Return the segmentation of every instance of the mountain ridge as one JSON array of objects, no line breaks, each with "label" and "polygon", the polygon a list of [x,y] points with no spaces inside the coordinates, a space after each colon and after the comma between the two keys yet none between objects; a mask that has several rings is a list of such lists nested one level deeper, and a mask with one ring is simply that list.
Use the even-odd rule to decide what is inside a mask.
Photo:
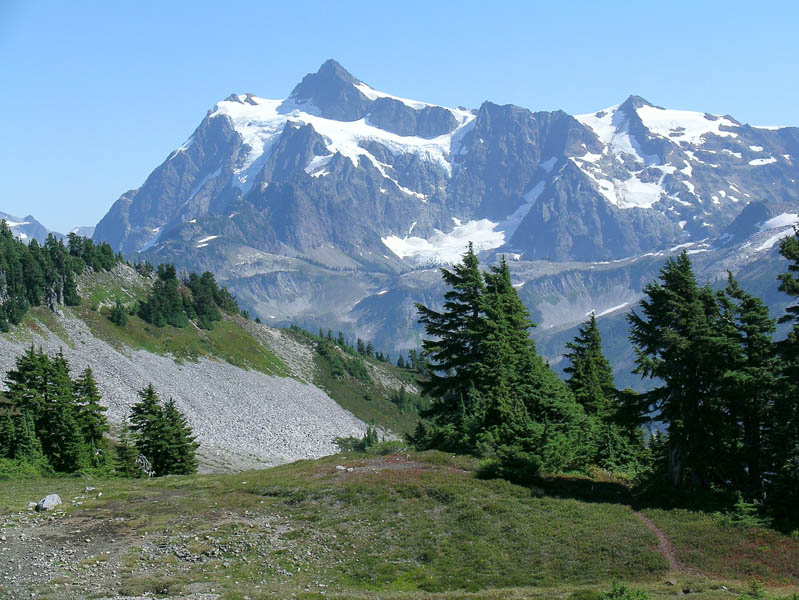
[{"label": "mountain ridge", "polygon": [[732,252],[735,239],[739,256],[753,253],[742,246],[759,231],[736,222],[747,204],[762,204],[788,214],[799,214],[799,128],[752,127],[727,116],[662,108],[637,95],[595,113],[574,115],[485,102],[474,110],[439,107],[374,90],[331,59],[303,79],[284,100],[267,100],[251,94],[233,95],[215,105],[189,139],[156,168],[141,187],[123,195],[98,225],[94,236],[129,255],[200,271],[213,270],[254,313],[278,323],[334,324],[354,334],[381,340],[389,350],[418,343],[418,331],[401,343],[391,342],[400,322],[408,323],[407,305],[430,293],[430,287],[402,297],[386,316],[359,317],[358,304],[387,287],[405,289],[402,275],[456,261],[470,240],[489,262],[500,252],[514,259],[519,273],[528,272],[527,262],[601,264],[670,251],[679,246],[702,252]]}]

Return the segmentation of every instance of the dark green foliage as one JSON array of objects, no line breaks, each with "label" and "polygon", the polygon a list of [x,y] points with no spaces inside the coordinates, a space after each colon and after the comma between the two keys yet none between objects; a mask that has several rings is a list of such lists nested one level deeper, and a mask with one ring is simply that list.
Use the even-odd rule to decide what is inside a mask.
[{"label": "dark green foliage", "polygon": [[114,308],[112,308],[109,318],[111,322],[118,326],[123,327],[127,324],[129,316],[128,310],[124,307],[119,299],[117,299]]},{"label": "dark green foliage", "polygon": [[138,453],[142,454],[149,461],[155,476],[161,476],[169,474],[188,474],[196,472],[197,466],[195,451],[199,447],[185,418],[180,412],[172,399],[162,404],[153,386],[150,384],[139,392],[140,401],[131,407],[130,426],[135,435],[135,445]]},{"label": "dark green foliage", "polygon": [[627,419],[620,401],[622,397],[616,389],[611,367],[602,351],[602,340],[594,313],[579,330],[575,339],[567,344],[566,358],[572,363],[563,370],[569,375],[567,383],[578,403],[582,405],[588,417],[584,425],[584,451],[591,463],[609,471],[636,474],[645,469],[648,458],[644,441],[644,432],[636,426],[638,422]]},{"label": "dark green foliage", "polygon": [[578,335],[573,341],[566,344],[568,350],[564,356],[572,363],[563,370],[569,375],[567,383],[578,403],[582,405],[587,414],[605,417],[614,410],[616,391],[611,367],[602,351],[602,342],[595,316],[592,312],[589,319],[578,331]]},{"label": "dark green foliage", "polygon": [[496,459],[500,474],[527,479],[540,469],[555,470],[577,466],[581,459],[576,437],[585,415],[568,390],[538,355],[529,333],[532,323],[511,282],[508,268],[504,261],[484,274],[480,273],[478,260],[470,245],[462,261],[450,270],[442,269],[442,275],[448,286],[442,312],[417,304],[421,322],[430,338],[423,341],[424,353],[431,361],[429,378],[419,380],[424,392],[432,397],[432,405],[424,414],[431,422],[411,437],[417,447],[442,449],[476,454]]},{"label": "dark green foliage", "polygon": [[[795,519],[790,510],[799,500],[799,372],[796,351],[799,309],[790,307],[785,319],[795,322],[794,330],[779,345],[771,341],[776,325],[763,301],[744,291],[730,273],[727,288],[716,293],[697,284],[686,253],[675,259],[669,259],[660,274],[660,280],[645,287],[640,316],[634,312],[628,317],[637,354],[637,373],[659,379],[663,385],[637,398],[626,393],[619,412],[629,422],[636,407],[639,419],[656,417],[667,425],[667,435],[655,439],[651,445],[653,455],[674,486],[718,489],[739,494],[738,508],[743,510],[746,498],[753,498],[782,519]],[[780,278],[780,290],[799,297],[799,237],[784,239],[780,251],[793,263]]]},{"label": "dark green foliage", "polygon": [[13,426],[4,426],[4,431],[13,432],[13,442],[3,444],[6,457],[36,463],[46,458],[46,464],[56,471],[68,473],[104,466],[109,458],[103,434],[108,429],[99,394],[91,372],[88,368],[76,381],[71,379],[67,362],[60,353],[53,357],[31,348],[16,359],[16,367],[7,373],[5,383],[8,388],[4,424],[10,419]]},{"label": "dark green foliage", "polygon": [[88,447],[92,466],[98,467],[106,463],[109,457],[107,445],[105,441],[104,434],[110,430],[105,415],[107,408],[100,404],[101,397],[96,384],[91,368],[87,367],[73,385],[73,394],[79,408],[79,423],[84,441]]},{"label": "dark green foliage", "polygon": [[184,327],[189,323],[185,311],[183,297],[179,290],[179,284],[174,266],[167,264],[161,264],[158,268],[158,276],[148,296],[147,300],[141,303],[139,309],[139,316],[146,321],[158,327],[162,327],[168,324],[177,327]]},{"label": "dark green foliage", "polygon": [[[775,476],[770,489],[772,500],[783,507],[789,518],[796,520],[795,508],[799,503],[799,302],[789,307],[780,322],[792,322],[793,326],[786,339],[779,344],[779,354],[782,361],[782,373],[784,380],[780,388],[782,393],[775,398],[774,409],[775,416],[772,437],[774,442],[770,451],[774,453],[775,465]],[[799,298],[799,230],[794,236],[783,238],[780,243],[780,252],[789,262],[786,272],[779,276],[779,290],[795,298]]]},{"label": "dark green foliage", "polygon": [[335,442],[341,452],[363,452],[380,444],[377,430],[373,425],[369,425],[366,432],[362,438],[352,437],[336,438]]},{"label": "dark green foliage", "polygon": [[14,420],[8,412],[4,412],[3,414],[0,414],[0,457],[14,458],[16,441],[16,428]]},{"label": "dark green foliage", "polygon": [[659,418],[667,424],[669,436],[669,475],[673,484],[679,486],[687,484],[708,486],[717,471],[717,459],[727,419],[721,405],[720,386],[732,348],[719,330],[720,316],[717,299],[709,287],[698,287],[688,255],[684,251],[677,259],[670,258],[660,272],[660,281],[645,286],[640,315],[636,312],[629,314],[630,334],[637,355],[635,372],[645,377],[656,378],[664,383],[645,395],[649,411],[659,411]]},{"label": "dark green foliage", "polygon": [[165,404],[163,410],[163,415],[166,425],[166,438],[165,442],[166,450],[164,463],[160,470],[164,473],[175,474],[191,474],[196,472],[198,464],[195,454],[199,445],[185,417],[178,409],[173,399],[170,398]]},{"label": "dark green foliage", "polygon": [[146,301],[140,304],[138,314],[144,320],[158,327],[169,325],[176,327],[185,327],[191,321],[196,321],[199,328],[211,330],[214,322],[222,319],[220,309],[229,314],[239,314],[239,309],[234,297],[224,288],[218,287],[213,273],[207,272],[200,276],[192,272],[183,283],[178,280],[174,265],[160,264],[157,270],[157,278],[149,293]]},{"label": "dark green foliage", "polygon": [[411,412],[415,412],[419,413],[429,408],[430,405],[429,400],[423,397],[407,392],[404,386],[397,391],[393,392],[390,398],[391,402],[395,404],[403,413]]},{"label": "dark green foliage", "polygon": [[116,450],[116,456],[114,462],[114,467],[116,472],[123,477],[134,478],[143,476],[143,472],[137,462],[138,452],[132,438],[129,425],[126,419],[122,425],[119,437],[119,444]]},{"label": "dark green foliage", "polygon": [[631,588],[620,582],[614,582],[610,591],[606,593],[601,593],[601,600],[649,600],[649,596],[645,591]]},{"label": "dark green foliage", "polygon": [[4,221],[0,221],[0,331],[8,331],[9,326],[19,324],[29,307],[45,304],[52,308],[61,303],[71,306],[79,305],[81,301],[77,291],[76,278],[87,266],[95,270],[110,270],[119,261],[107,244],[94,245],[91,240],[71,235],[69,250],[51,234],[43,246],[32,240],[28,245],[14,238],[10,229]]},{"label": "dark green foliage", "polygon": [[319,355],[328,361],[331,367],[331,374],[338,379],[343,379],[347,377],[351,377],[366,382],[371,381],[367,368],[363,360],[352,352],[346,352],[353,349],[348,346],[342,347],[325,339],[319,339],[316,345],[316,350]]}]

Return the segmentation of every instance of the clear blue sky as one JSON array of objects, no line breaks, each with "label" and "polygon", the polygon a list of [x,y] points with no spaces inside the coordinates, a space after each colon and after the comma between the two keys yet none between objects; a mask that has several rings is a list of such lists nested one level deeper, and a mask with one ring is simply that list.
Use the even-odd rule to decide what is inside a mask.
[{"label": "clear blue sky", "polygon": [[521,105],[536,110],[562,109],[573,114],[591,112],[618,102],[634,92],[661,106],[728,114],[743,122],[765,125],[799,125],[799,3],[738,1],[598,2],[492,2],[376,1],[223,2],[75,1],[0,0],[0,210],[21,216],[31,213],[47,226],[63,232],[77,225],[94,225],[123,191],[140,186],[148,174],[188,137],[210,107],[231,93],[251,92],[264,97],[284,98],[301,78],[331,56],[371,86],[398,95],[450,106],[478,107],[483,100]]}]

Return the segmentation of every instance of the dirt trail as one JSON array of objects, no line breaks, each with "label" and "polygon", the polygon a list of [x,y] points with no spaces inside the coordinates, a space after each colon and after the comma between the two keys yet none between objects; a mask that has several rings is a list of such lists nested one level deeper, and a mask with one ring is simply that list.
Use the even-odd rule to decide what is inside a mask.
[{"label": "dirt trail", "polygon": [[676,551],[671,541],[665,533],[657,527],[655,523],[640,512],[634,511],[635,517],[645,524],[656,537],[658,541],[658,550],[667,561],[671,572],[682,573],[687,573],[691,570],[687,568],[677,559]]}]

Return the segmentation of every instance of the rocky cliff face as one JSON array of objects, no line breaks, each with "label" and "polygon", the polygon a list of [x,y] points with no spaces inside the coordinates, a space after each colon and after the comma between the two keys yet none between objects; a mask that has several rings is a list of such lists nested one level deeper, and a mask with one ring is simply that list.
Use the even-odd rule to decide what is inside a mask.
[{"label": "rocky cliff face", "polygon": [[[212,108],[191,137],[158,166],[139,189],[125,193],[97,226],[95,237],[130,255],[198,270],[212,269],[248,307],[270,321],[333,326],[379,341],[386,350],[416,344],[416,334],[403,329],[412,318],[412,301],[433,295],[437,278],[421,271],[457,260],[469,240],[489,259],[501,252],[515,259],[520,287],[537,285],[530,273],[541,271],[571,272],[573,264],[613,269],[638,257],[661,256],[684,247],[698,253],[723,252],[742,264],[773,248],[764,236],[787,232],[799,205],[799,128],[752,127],[727,116],[664,109],[635,96],[594,114],[571,116],[562,112],[538,112],[486,102],[476,110],[454,109],[403,99],[373,89],[330,60],[315,73],[305,76],[285,100],[268,100],[251,95],[233,95]],[[576,313],[562,308],[546,312],[557,326],[569,323]]]}]

